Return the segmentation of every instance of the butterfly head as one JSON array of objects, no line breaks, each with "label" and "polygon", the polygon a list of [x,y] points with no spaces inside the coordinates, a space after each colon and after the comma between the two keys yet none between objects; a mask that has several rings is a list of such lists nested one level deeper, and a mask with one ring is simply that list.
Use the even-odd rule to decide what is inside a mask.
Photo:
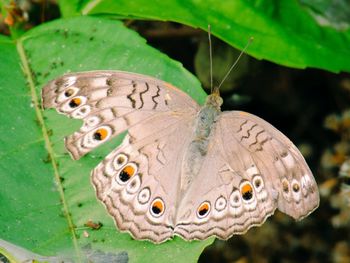
[{"label": "butterfly head", "polygon": [[217,109],[220,110],[222,103],[223,105],[223,100],[220,96],[219,88],[218,87],[214,87],[213,92],[207,97],[205,105],[209,105],[212,106]]}]

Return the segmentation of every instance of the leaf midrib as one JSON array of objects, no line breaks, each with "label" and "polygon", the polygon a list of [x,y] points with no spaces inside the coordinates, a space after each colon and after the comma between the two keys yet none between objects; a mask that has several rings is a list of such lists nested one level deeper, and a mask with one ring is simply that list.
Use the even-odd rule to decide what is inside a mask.
[{"label": "leaf midrib", "polygon": [[24,74],[24,77],[27,81],[30,90],[30,94],[34,107],[36,116],[40,125],[45,144],[46,149],[50,158],[55,180],[62,205],[65,218],[66,218],[71,235],[75,253],[79,263],[81,260],[81,252],[78,245],[77,237],[74,226],[72,218],[70,214],[66,200],[61,182],[57,164],[54,152],[44,120],[38,97],[35,87],[34,80],[31,73],[32,72],[30,68],[29,63],[25,50],[23,46],[23,39],[19,39],[16,44],[16,46],[22,66],[22,70]]}]

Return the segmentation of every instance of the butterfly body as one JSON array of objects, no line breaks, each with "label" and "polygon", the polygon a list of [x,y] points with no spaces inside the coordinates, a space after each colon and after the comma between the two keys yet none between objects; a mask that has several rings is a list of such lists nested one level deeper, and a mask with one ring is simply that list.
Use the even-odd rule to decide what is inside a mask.
[{"label": "butterfly body", "polygon": [[194,125],[193,134],[189,145],[184,147],[188,149],[184,155],[182,168],[181,173],[181,184],[180,190],[184,192],[194,177],[198,176],[201,167],[208,149],[208,146],[211,140],[210,139],[213,129],[215,129],[215,122],[221,112],[220,107],[222,103],[222,100],[217,90],[216,92],[208,96],[205,104],[199,111],[197,115],[194,120]]},{"label": "butterfly body", "polygon": [[226,239],[235,234],[245,233],[250,227],[260,225],[278,209],[296,219],[302,219],[318,207],[319,197],[317,186],[312,174],[303,157],[293,143],[269,123],[251,114],[238,111],[221,112],[220,108],[222,101],[217,89],[208,97],[206,103],[201,107],[185,93],[168,83],[143,75],[119,71],[92,71],[65,75],[47,84],[42,91],[43,107],[55,107],[57,111],[70,117],[83,119],[84,123],[80,130],[65,138],[66,147],[74,159],[78,159],[102,143],[123,132],[128,131],[122,144],[110,153],[91,173],[91,180],[96,192],[97,198],[103,203],[115,222],[119,230],[128,232],[136,239],[145,239],[159,244],[177,235],[186,240],[203,239],[213,236]]}]

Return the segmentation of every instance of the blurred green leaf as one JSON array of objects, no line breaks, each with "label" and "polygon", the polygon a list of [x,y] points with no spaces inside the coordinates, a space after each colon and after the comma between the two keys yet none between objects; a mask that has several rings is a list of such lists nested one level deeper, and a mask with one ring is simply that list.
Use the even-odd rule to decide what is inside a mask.
[{"label": "blurred green leaf", "polygon": [[62,15],[62,16],[68,18],[68,17],[79,16],[80,14],[79,10],[86,4],[86,1],[78,0],[68,0],[70,1],[64,0],[58,0],[60,11]]},{"label": "blurred green leaf", "polygon": [[345,30],[349,29],[350,25],[350,2],[347,0],[299,0],[300,3],[307,8],[309,12],[318,24],[322,26],[328,26],[333,27],[338,30]]},{"label": "blurred green leaf", "polygon": [[[212,69],[213,85],[218,86],[222,81],[232,65],[233,65],[241,53],[239,50],[235,49],[223,42],[216,39],[212,39],[212,50],[214,51],[212,55],[212,63],[213,65]],[[203,37],[200,40],[197,52],[194,59],[195,74],[199,79],[204,87],[209,93],[211,84],[210,77],[210,69],[209,48],[208,39]],[[239,60],[239,62],[229,74],[220,87],[220,93],[222,94],[226,92],[231,91],[237,86],[241,77],[249,73],[249,56],[242,56]]]},{"label": "blurred green leaf", "polygon": [[[254,37],[254,42],[246,52],[257,59],[265,59],[286,66],[301,68],[311,67],[325,69],[333,72],[346,71],[350,72],[350,29],[339,31],[331,27],[322,27],[315,20],[297,1],[285,0],[241,0],[219,1],[211,0],[167,1],[153,0],[155,1],[141,0],[128,1],[124,0],[102,0],[98,1],[85,1],[75,8],[82,14],[102,14],[121,15],[132,18],[174,21],[206,30],[208,25],[211,25],[213,34],[236,48],[241,49],[245,46],[250,37]],[[60,5],[71,6],[70,0],[61,0]]]},{"label": "blurred green leaf", "polygon": [[33,253],[32,252],[15,245],[0,239],[0,262],[4,263],[21,262],[33,262],[37,263],[46,262],[54,263],[65,262],[65,263],[72,262],[68,259],[55,257],[44,257],[40,255]]},{"label": "blurred green leaf", "polygon": [[[26,249],[44,256],[62,256],[82,260],[87,257],[95,260],[121,258],[128,259],[132,262],[192,262],[197,260],[204,247],[211,243],[213,239],[202,242],[186,242],[178,238],[157,246],[147,241],[135,241],[127,234],[118,232],[102,204],[97,201],[93,188],[90,183],[90,171],[118,144],[119,140],[114,140],[78,161],[72,161],[64,148],[63,137],[74,132],[81,123],[58,114],[53,110],[42,112],[40,105],[40,94],[42,86],[50,80],[68,72],[102,69],[115,69],[141,73],[153,76],[169,82],[186,91],[198,101],[203,102],[205,95],[198,81],[178,63],[149,46],[134,32],[126,28],[119,22],[100,18],[86,17],[79,17],[74,19],[60,20],[45,24],[29,31],[15,43],[6,37],[0,35],[0,66],[1,70],[0,87],[0,133],[0,178],[2,185],[0,196],[0,232],[1,238]],[[104,224],[99,230],[93,230],[83,225],[90,220]]]}]

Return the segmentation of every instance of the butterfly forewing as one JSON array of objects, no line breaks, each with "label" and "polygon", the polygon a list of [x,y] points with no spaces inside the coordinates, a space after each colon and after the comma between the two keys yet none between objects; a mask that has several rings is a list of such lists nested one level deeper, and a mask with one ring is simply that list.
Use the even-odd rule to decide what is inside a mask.
[{"label": "butterfly forewing", "polygon": [[140,124],[146,122],[155,115],[192,115],[197,112],[199,108],[198,104],[185,93],[162,81],[149,77],[137,74],[117,71],[92,71],[65,75],[49,83],[43,88],[42,92],[43,108],[56,108],[58,112],[73,118],[83,119],[84,123],[80,130],[71,135],[66,138],[66,147],[74,159],[78,159],[99,145],[132,127],[136,128]]}]

